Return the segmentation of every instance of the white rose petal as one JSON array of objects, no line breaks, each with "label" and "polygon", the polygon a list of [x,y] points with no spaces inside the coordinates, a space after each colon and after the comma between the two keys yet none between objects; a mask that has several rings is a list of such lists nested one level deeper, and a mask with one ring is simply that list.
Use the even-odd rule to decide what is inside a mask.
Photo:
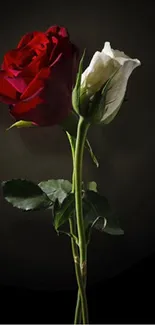
[{"label": "white rose petal", "polygon": [[88,68],[83,72],[81,80],[81,87],[83,88],[87,88],[87,91],[90,96],[94,94],[101,89],[102,85],[103,86],[119,65],[117,62],[103,52],[96,52],[93,57]]},{"label": "white rose petal", "polygon": [[104,114],[101,122],[108,123],[112,120],[117,113],[124,98],[127,86],[128,80],[132,72],[136,67],[140,65],[140,61],[136,59],[129,59],[124,62],[123,66],[121,66],[109,83],[107,89]]}]

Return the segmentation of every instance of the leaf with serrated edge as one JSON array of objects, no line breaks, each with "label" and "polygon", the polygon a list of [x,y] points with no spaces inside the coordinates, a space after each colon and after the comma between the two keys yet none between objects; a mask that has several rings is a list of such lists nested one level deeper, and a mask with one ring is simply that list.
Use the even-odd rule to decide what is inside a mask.
[{"label": "leaf with serrated edge", "polygon": [[2,182],[1,186],[2,184],[3,195],[6,201],[10,203],[15,207],[26,211],[31,210],[39,210],[48,208],[52,203],[48,196],[41,189],[38,185],[30,181],[25,180],[21,179],[13,179],[11,180]]},{"label": "leaf with serrated edge", "polygon": [[38,184],[38,185],[47,195],[50,199],[51,201],[55,202],[56,199],[60,200],[59,201],[59,203],[62,203],[65,198],[67,197],[68,193],[70,193],[72,189],[72,185],[68,180],[60,179],[53,179],[51,180],[43,181]]}]

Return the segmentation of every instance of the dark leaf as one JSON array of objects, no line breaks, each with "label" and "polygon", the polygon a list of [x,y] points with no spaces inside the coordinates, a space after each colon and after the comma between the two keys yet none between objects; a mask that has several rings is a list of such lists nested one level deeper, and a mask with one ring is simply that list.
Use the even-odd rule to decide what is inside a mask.
[{"label": "dark leaf", "polygon": [[71,217],[73,213],[75,208],[75,204],[74,195],[73,193],[70,193],[64,200],[61,204],[57,202],[59,201],[58,200],[55,202],[53,211],[54,215],[54,226],[56,230],[59,230],[60,226],[61,226]]},{"label": "dark leaf", "polygon": [[[92,214],[92,221],[93,221],[97,218],[96,217],[106,217],[109,211],[110,207],[107,199],[103,196],[102,196],[98,193],[93,190],[87,190],[85,193],[85,199],[90,206],[93,213]],[[94,213],[96,215],[93,217]],[[95,219],[93,218],[95,217]]]},{"label": "dark leaf", "polygon": [[11,203],[14,207],[24,210],[28,211],[29,210],[36,210],[45,209],[49,207],[52,203],[48,196],[42,190],[38,185],[30,181],[19,179],[13,179],[11,180],[2,182],[2,185],[3,195],[7,202]]},{"label": "dark leaf", "polygon": [[92,191],[87,190],[85,194],[84,201],[84,215],[85,227],[88,239],[89,237],[90,239],[90,231],[94,228],[100,231],[102,231],[112,235],[120,235],[124,234],[123,230],[120,227],[118,218],[116,214],[112,213],[110,206],[107,199],[99,194],[93,191]]},{"label": "dark leaf", "polygon": [[102,230],[106,233],[112,235],[124,235],[124,230],[120,227],[119,220],[116,214],[112,213],[107,216],[107,223],[104,229]]}]

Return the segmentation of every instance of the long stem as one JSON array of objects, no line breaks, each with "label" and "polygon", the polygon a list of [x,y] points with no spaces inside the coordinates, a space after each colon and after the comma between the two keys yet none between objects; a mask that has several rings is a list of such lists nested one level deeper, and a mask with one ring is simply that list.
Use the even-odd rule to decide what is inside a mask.
[{"label": "long stem", "polygon": [[[76,278],[82,278],[81,273],[79,261],[79,253],[78,248],[73,238],[71,238],[71,242],[72,252],[74,263],[75,268]],[[75,147],[75,141],[73,137],[67,132],[66,132],[68,139],[69,140],[72,153],[73,166],[72,181],[72,191],[74,194],[74,165]],[[80,324],[81,322],[81,304],[80,295],[80,291],[78,290],[77,300],[75,313],[74,324]],[[71,236],[76,234],[76,229],[75,220],[72,218],[69,219],[69,224]]]},{"label": "long stem", "polygon": [[[87,248],[85,234],[84,224],[83,217],[82,194],[82,175],[83,159],[84,147],[87,133],[89,126],[82,117],[81,116],[78,124],[77,137],[75,150],[74,167],[74,174],[75,198],[76,216],[79,245],[80,261],[80,267],[83,280],[83,286],[84,284],[84,280],[86,279],[87,269]],[[84,289],[82,293],[80,286],[79,288],[81,299],[81,305],[83,322],[84,324],[88,324],[89,323],[88,316],[88,310],[86,294],[85,286],[84,285]]]},{"label": "long stem", "polygon": [[[74,239],[72,237],[71,239],[72,255],[73,255],[75,270],[76,278],[80,280],[82,287],[83,285],[81,273],[79,259],[79,255],[78,251],[77,246]],[[74,320],[74,324],[80,324],[81,322],[81,312],[80,297],[80,293],[78,289],[78,293],[76,307]],[[75,226],[73,221],[70,217],[69,221],[70,231],[71,234],[75,234]],[[76,281],[78,282],[80,281]]]},{"label": "long stem", "polygon": [[78,290],[77,299],[75,313],[74,324],[81,324],[81,303],[80,290]]}]

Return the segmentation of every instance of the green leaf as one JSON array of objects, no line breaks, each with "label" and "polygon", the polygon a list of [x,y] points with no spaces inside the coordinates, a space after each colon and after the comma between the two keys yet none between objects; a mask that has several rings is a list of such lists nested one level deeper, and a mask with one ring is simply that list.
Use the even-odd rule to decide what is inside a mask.
[{"label": "green leaf", "polygon": [[92,223],[90,223],[86,229],[86,238],[87,244],[89,243],[91,238],[91,234],[93,229],[94,228],[100,231],[104,231],[105,226],[106,228],[107,220],[105,218],[101,217],[97,217]]},{"label": "green leaf", "polygon": [[59,180],[52,179],[54,180],[49,180],[40,182],[38,185],[41,189],[45,192],[52,202],[55,202],[56,199],[58,199],[59,203],[62,203],[65,198],[67,197],[68,193],[70,193],[72,189],[72,185],[68,180],[58,179]]},{"label": "green leaf", "polygon": [[52,203],[48,196],[41,189],[38,185],[33,183],[33,182],[21,179],[13,179],[11,180],[2,182],[2,185],[3,195],[6,201],[10,203],[15,207],[24,210],[28,211],[29,210],[39,210],[48,208]]},{"label": "green leaf", "polygon": [[87,190],[88,190],[92,191],[97,192],[97,183],[94,181],[90,182],[88,182],[87,186]]},{"label": "green leaf", "polygon": [[73,212],[74,212],[75,206],[74,194],[72,193],[70,193],[64,200],[60,205],[57,199],[56,202],[55,202],[53,211],[54,217],[54,221],[53,223],[56,231],[71,217]]},{"label": "green leaf", "polygon": [[[101,231],[102,231],[104,227],[106,224],[106,220],[104,217],[100,217],[96,208],[92,203],[92,202],[85,198],[83,200],[83,208],[84,222],[87,245],[90,241],[92,230],[94,228],[95,228]],[[100,220],[101,218],[101,222]]]},{"label": "green leaf", "polygon": [[79,69],[77,74],[76,83],[74,88],[72,92],[72,103],[74,110],[78,113],[80,113],[80,96],[81,82],[81,78],[83,70],[83,64],[85,53],[85,49],[84,52],[81,58],[79,65]]},{"label": "green leaf", "polygon": [[8,128],[5,130],[7,131],[14,127],[20,128],[27,127],[33,127],[37,126],[37,124],[33,122],[29,121],[19,120],[21,121],[18,121],[13,124]]},{"label": "green leaf", "polygon": [[97,216],[101,216],[105,217],[108,213],[110,208],[108,201],[104,196],[102,196],[98,193],[92,190],[87,190],[85,193],[85,198],[90,205],[91,203],[96,211],[97,215]]},{"label": "green leaf", "polygon": [[88,190],[85,192],[84,200],[83,198],[84,204],[84,217],[85,227],[88,239],[89,237],[90,239],[90,232],[93,226],[97,230],[105,232],[112,235],[120,235],[124,234],[124,232],[120,227],[118,218],[116,214],[112,213],[110,206],[107,199],[103,196],[102,196],[98,193],[91,190],[92,191]]},{"label": "green leaf", "polygon": [[124,231],[120,226],[118,216],[112,213],[110,214],[109,214],[107,218],[108,220],[106,225],[103,231],[108,234],[111,235],[124,235]]}]

